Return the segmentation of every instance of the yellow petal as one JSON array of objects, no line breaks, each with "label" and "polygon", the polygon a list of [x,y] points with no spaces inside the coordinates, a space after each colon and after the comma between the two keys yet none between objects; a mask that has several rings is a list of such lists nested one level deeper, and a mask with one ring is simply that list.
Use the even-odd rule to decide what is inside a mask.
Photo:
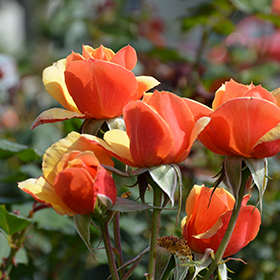
[{"label": "yellow petal", "polygon": [[53,186],[48,183],[45,179],[44,177],[40,177],[37,179],[29,179],[25,181],[19,183],[19,188],[21,189],[32,196],[33,198],[42,203],[52,206],[57,213],[61,215],[65,215],[66,214],[70,216],[73,216],[77,214],[68,207],[65,204],[56,194]]},{"label": "yellow petal", "polygon": [[53,108],[43,112],[36,118],[31,127],[31,129],[33,129],[38,126],[45,123],[51,123],[69,119],[76,118],[84,119],[91,118],[91,115],[89,114],[83,114],[76,112],[69,111],[64,109],[57,108]]},{"label": "yellow petal", "polygon": [[64,73],[65,69],[66,59],[61,59],[53,64],[53,65],[48,67],[43,71],[43,75],[42,80],[45,87],[46,91],[64,107],[68,110],[76,112],[80,112],[77,107],[69,93],[66,86],[64,77]]},{"label": "yellow petal", "polygon": [[130,151],[130,140],[126,132],[122,130],[114,129],[113,130],[107,131],[104,135],[104,139],[115,152],[117,154],[121,157],[133,162]]},{"label": "yellow petal", "polygon": [[271,93],[274,97],[276,100],[276,104],[279,108],[280,106],[280,88],[276,88],[278,89],[273,90]]},{"label": "yellow petal", "polygon": [[259,139],[255,146],[264,142],[268,142],[278,140],[280,139],[280,122],[279,124],[269,131]]},{"label": "yellow petal", "polygon": [[203,130],[208,124],[210,122],[211,118],[209,117],[203,117],[196,121],[196,122],[192,131],[190,138],[190,145],[192,145],[194,141],[197,137]]},{"label": "yellow petal", "polygon": [[102,148],[97,145],[93,142],[88,141],[85,137],[82,136],[78,133],[74,131],[70,133],[65,138],[60,140],[47,149],[43,157],[43,172],[44,176],[49,183],[53,184],[56,174],[56,166],[60,161],[65,153],[73,151],[92,151],[98,159],[100,163],[105,165],[114,166],[114,164],[109,154]]},{"label": "yellow petal", "polygon": [[136,166],[131,156],[130,149],[129,150],[130,142],[129,138],[124,130],[114,129],[113,130],[107,131],[104,135],[104,140],[98,137],[92,135],[82,134],[82,136],[87,138],[89,141],[93,141],[101,146],[111,154],[112,156],[117,158],[125,164],[132,166]]}]

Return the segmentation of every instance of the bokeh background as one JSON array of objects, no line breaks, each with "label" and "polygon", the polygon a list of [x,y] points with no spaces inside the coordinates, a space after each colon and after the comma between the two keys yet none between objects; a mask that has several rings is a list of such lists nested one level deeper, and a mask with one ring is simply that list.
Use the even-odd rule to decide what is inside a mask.
[{"label": "bokeh background", "polygon": [[[26,0],[0,0],[0,144],[5,145],[5,139],[16,144],[5,151],[0,148],[0,204],[5,204],[8,211],[27,215],[35,201],[17,188],[17,182],[41,175],[41,158],[46,148],[73,130],[78,131],[83,121],[73,120],[40,126],[31,131],[30,126],[39,113],[47,109],[60,106],[44,89],[41,78],[43,69],[74,51],[81,52],[82,44],[92,45],[95,49],[101,44],[116,51],[129,43],[138,52],[138,63],[134,73],[154,76],[161,84],[157,89],[170,91],[182,96],[192,98],[210,106],[215,92],[223,82],[232,78],[239,82],[247,84],[260,84],[270,91],[280,87],[280,1],[276,0],[195,0]],[[17,267],[12,270],[11,280],[43,280],[56,279],[61,280],[106,279],[109,275],[104,250],[96,250],[96,262],[87,252],[86,247],[77,234],[71,218],[57,215],[52,209],[45,209],[35,213],[25,245],[16,256]],[[244,259],[248,265],[235,261],[228,262],[228,268],[235,272],[229,274],[231,279],[258,280],[275,280],[280,278],[280,155],[269,159],[269,182],[264,197],[261,229],[256,239],[233,257]],[[211,187],[214,181],[213,176],[218,173],[223,157],[215,155],[196,142],[189,157],[180,166],[184,177],[183,196],[185,200],[193,184],[204,184]],[[131,259],[148,246],[150,233],[145,213],[121,214],[121,231],[125,261]],[[180,225],[176,225],[176,210],[165,210],[162,214],[160,234],[181,236]],[[127,181],[116,177],[119,194],[130,190],[134,199],[138,197],[137,187],[131,188],[135,180]],[[4,236],[0,231],[0,261],[10,253]],[[147,260],[145,256],[131,279],[143,279]],[[101,248],[99,231],[92,226],[92,247]],[[251,194],[256,201],[257,192],[254,188]],[[180,217],[184,217],[184,206]]]}]

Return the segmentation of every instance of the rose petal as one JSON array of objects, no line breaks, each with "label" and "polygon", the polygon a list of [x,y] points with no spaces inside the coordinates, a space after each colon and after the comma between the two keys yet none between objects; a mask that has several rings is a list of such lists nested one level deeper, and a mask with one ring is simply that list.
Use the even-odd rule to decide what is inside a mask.
[{"label": "rose petal", "polygon": [[69,119],[76,118],[83,119],[87,119],[92,118],[92,115],[87,113],[85,114],[83,114],[76,112],[69,111],[64,109],[57,108],[53,108],[43,112],[36,118],[31,127],[31,129],[33,129],[38,126],[45,123],[52,123]]},{"label": "rose petal", "polygon": [[171,150],[173,139],[169,128],[166,123],[158,113],[145,103],[141,101],[131,101],[124,109],[124,119],[126,124],[127,134],[130,139],[130,149],[133,160],[140,167],[147,167],[159,165]]},{"label": "rose petal", "polygon": [[110,166],[115,166],[109,154],[101,147],[92,141],[87,140],[87,138],[83,137],[77,132],[70,132],[66,138],[60,140],[47,149],[44,155],[42,167],[43,167],[43,173],[48,182],[53,183],[56,175],[56,166],[60,161],[63,155],[72,151],[86,151],[88,150],[93,152],[101,164],[109,165]]},{"label": "rose petal", "polygon": [[66,205],[57,195],[55,191],[54,187],[47,182],[44,177],[40,177],[37,179],[29,179],[18,184],[19,188],[29,194],[36,200],[42,203],[52,206],[57,213],[61,215],[65,215],[66,214],[69,216],[73,216],[77,214],[77,213],[67,206]]},{"label": "rose petal", "polygon": [[141,98],[144,94],[147,91],[155,87],[161,83],[154,78],[150,76],[137,76],[136,78],[138,86],[137,94],[135,100]]},{"label": "rose petal", "polygon": [[137,61],[137,57],[135,49],[128,45],[129,46],[124,47],[116,53],[114,57],[111,60],[112,63],[115,63],[124,67],[129,70],[132,70],[136,65]]},{"label": "rose petal", "polygon": [[94,185],[94,181],[93,179],[87,170],[80,168],[69,168],[65,169],[58,174],[55,179],[54,184],[56,194],[58,195],[67,206],[80,215],[84,215],[93,213],[97,196],[97,190]]},{"label": "rose petal", "polygon": [[[224,155],[238,155],[247,157],[251,157],[251,152],[252,150],[258,142],[260,138],[276,126],[277,126],[280,121],[280,109],[270,102],[256,98],[248,98],[238,98],[227,101],[210,115],[211,119],[210,123],[206,128],[199,136],[200,141],[208,148],[216,153]],[[266,158],[266,153],[261,156]]]},{"label": "rose petal", "polygon": [[42,80],[45,87],[46,91],[64,107],[68,110],[75,112],[80,112],[77,107],[75,103],[69,93],[66,86],[64,77],[64,73],[66,66],[65,67],[66,61],[66,59],[61,59],[55,63],[51,66],[44,69],[42,76]]},{"label": "rose petal", "polygon": [[134,99],[137,89],[137,82],[133,73],[118,65],[101,60],[91,59],[89,60],[73,62],[69,64],[65,72],[65,80],[70,94],[81,112],[87,112],[92,114],[96,119],[111,118],[122,115],[122,110],[129,100]]}]

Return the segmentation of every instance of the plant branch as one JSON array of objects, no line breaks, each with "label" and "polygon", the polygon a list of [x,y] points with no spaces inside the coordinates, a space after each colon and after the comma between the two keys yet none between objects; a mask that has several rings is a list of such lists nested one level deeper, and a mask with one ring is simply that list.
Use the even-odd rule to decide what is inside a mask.
[{"label": "plant branch", "polygon": [[245,192],[246,184],[247,180],[250,175],[250,171],[246,166],[246,169],[242,171],[242,179],[241,184],[232,213],[229,223],[221,243],[209,268],[204,278],[204,280],[208,280],[211,276],[221,261],[224,253],[230,240],[232,234],[234,230],[235,224],[236,224],[244,194]]}]

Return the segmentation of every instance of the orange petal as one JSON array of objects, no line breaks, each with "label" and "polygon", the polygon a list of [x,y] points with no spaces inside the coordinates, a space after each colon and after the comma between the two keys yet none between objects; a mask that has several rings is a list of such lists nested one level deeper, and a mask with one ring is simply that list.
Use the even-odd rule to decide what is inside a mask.
[{"label": "orange petal", "polygon": [[81,112],[87,112],[92,114],[95,119],[111,118],[122,115],[122,110],[129,100],[133,99],[134,96],[137,89],[137,82],[133,73],[118,65],[109,62],[93,59],[88,60],[73,62],[67,67],[65,74],[65,80],[69,91]]},{"label": "orange petal", "polygon": [[[114,56],[115,54],[111,49],[107,48],[102,45],[99,48],[95,49],[92,48],[88,46],[85,46],[86,51],[87,50],[91,57],[92,58],[106,61],[110,61]],[[83,56],[86,55],[83,50]],[[90,57],[86,57],[89,58],[91,58]]]},{"label": "orange petal", "polygon": [[42,76],[42,80],[45,87],[46,91],[64,107],[68,110],[71,111],[76,112],[80,112],[77,107],[69,93],[65,84],[64,73],[66,66],[65,67],[66,61],[66,59],[61,59],[55,63],[51,66],[44,69]]},{"label": "orange petal", "polygon": [[245,97],[255,97],[259,98],[264,99],[273,103],[276,104],[276,100],[272,94],[261,86],[262,85],[258,85],[258,86],[251,88],[253,89],[248,90],[244,96]]},{"label": "orange petal", "polygon": [[92,115],[90,114],[83,114],[76,112],[74,112],[58,108],[53,108],[43,112],[36,118],[31,127],[31,129],[33,129],[38,126],[45,123],[52,123],[69,119],[76,118],[83,119],[87,119],[92,118]]},{"label": "orange petal", "polygon": [[199,186],[195,185],[192,189],[189,195],[186,203],[186,207],[187,219],[183,231],[184,238],[187,240],[188,244],[194,251],[203,253],[207,247],[212,248],[210,242],[204,239],[202,239],[204,234],[205,236],[210,235],[210,236],[214,235],[217,231],[222,226],[222,222],[218,220],[221,215],[226,212],[233,208],[235,201],[234,197],[229,193],[222,188],[217,188],[212,195],[213,190],[203,186]]},{"label": "orange petal", "polygon": [[97,195],[99,199],[103,204],[109,208],[113,206],[116,200],[117,195],[117,191],[114,179],[108,173],[105,168],[101,167],[100,168],[95,179],[95,185],[98,189],[98,195]]},{"label": "orange petal", "polygon": [[201,103],[194,100],[189,99],[187,98],[183,98],[184,101],[188,106],[192,113],[194,117],[195,122],[196,121],[201,118],[207,116],[209,116],[213,111],[213,110]]},{"label": "orange petal", "polygon": [[109,154],[103,148],[99,146],[94,142],[87,139],[76,132],[70,132],[66,138],[60,140],[47,149],[43,157],[43,173],[48,182],[53,183],[56,175],[56,166],[60,161],[62,159],[63,155],[72,151],[86,151],[88,150],[93,152],[101,164],[109,165],[110,166],[115,166]]},{"label": "orange petal", "polygon": [[61,215],[65,215],[66,214],[69,216],[73,216],[77,214],[77,213],[70,208],[60,199],[55,192],[55,191],[54,187],[47,182],[44,177],[40,177],[37,179],[29,179],[18,184],[19,188],[29,194],[36,200],[42,203],[52,206],[57,213]]},{"label": "orange petal", "polygon": [[215,110],[221,105],[228,100],[239,97],[243,97],[244,94],[249,90],[249,86],[238,83],[232,79],[228,82],[227,82],[220,87],[215,94],[215,97],[213,101],[212,108],[214,110]]},{"label": "orange petal", "polygon": [[128,45],[129,46],[124,47],[116,53],[114,57],[111,60],[112,63],[115,63],[124,67],[129,70],[132,70],[136,65],[137,61],[137,57],[135,49]]},{"label": "orange petal", "polygon": [[[261,222],[261,216],[259,210],[253,206],[242,206],[240,210],[236,224],[228,245],[224,253],[223,258],[227,257],[236,253],[245,246],[251,241],[255,238],[259,230]],[[221,242],[225,232],[231,216],[232,211],[228,211],[226,214],[221,217],[222,222],[224,226],[218,231],[216,235],[211,238],[211,243],[215,246],[214,250],[216,251]]]},{"label": "orange petal", "polygon": [[168,154],[172,148],[173,140],[170,130],[163,118],[154,110],[144,102],[140,101],[131,101],[124,109],[124,119],[126,124],[127,134],[130,139],[130,149],[133,160],[140,167],[147,167],[159,165]]},{"label": "orange petal", "polygon": [[[238,155],[247,157],[251,157],[251,152],[261,137],[276,126],[277,126],[280,121],[280,109],[270,102],[256,98],[248,98],[238,98],[227,101],[210,115],[211,119],[209,124],[206,128],[199,136],[200,141],[209,149],[216,153],[226,155]],[[262,157],[267,157],[264,153]]]},{"label": "orange petal", "polygon": [[68,57],[67,55],[66,62],[66,66],[70,63],[74,61],[80,60],[84,60],[83,56],[78,53],[76,53],[72,51],[72,52]]},{"label": "orange petal", "polygon": [[94,212],[94,208],[97,196],[97,191],[94,186],[94,182],[93,179],[87,171],[87,170],[80,168],[69,168],[65,169],[58,174],[55,179],[54,184],[56,194],[60,197],[65,204],[74,211],[79,214],[82,215],[90,214]]},{"label": "orange petal", "polygon": [[136,96],[134,100],[140,99],[144,94],[147,91],[155,87],[161,83],[154,78],[150,76],[137,76],[136,78],[138,86],[138,88]]},{"label": "orange petal", "polygon": [[[184,151],[189,151],[192,143],[189,142],[192,131],[194,127],[194,120],[193,115],[190,110],[186,104],[181,98],[174,94],[169,92],[164,91],[160,92],[156,90],[153,95],[147,100],[147,104],[156,110],[156,111],[163,119],[169,128],[173,139],[172,147],[167,156],[162,163],[165,164],[172,163],[176,163],[178,158],[181,156]],[[187,152],[186,156],[189,154]]]}]

